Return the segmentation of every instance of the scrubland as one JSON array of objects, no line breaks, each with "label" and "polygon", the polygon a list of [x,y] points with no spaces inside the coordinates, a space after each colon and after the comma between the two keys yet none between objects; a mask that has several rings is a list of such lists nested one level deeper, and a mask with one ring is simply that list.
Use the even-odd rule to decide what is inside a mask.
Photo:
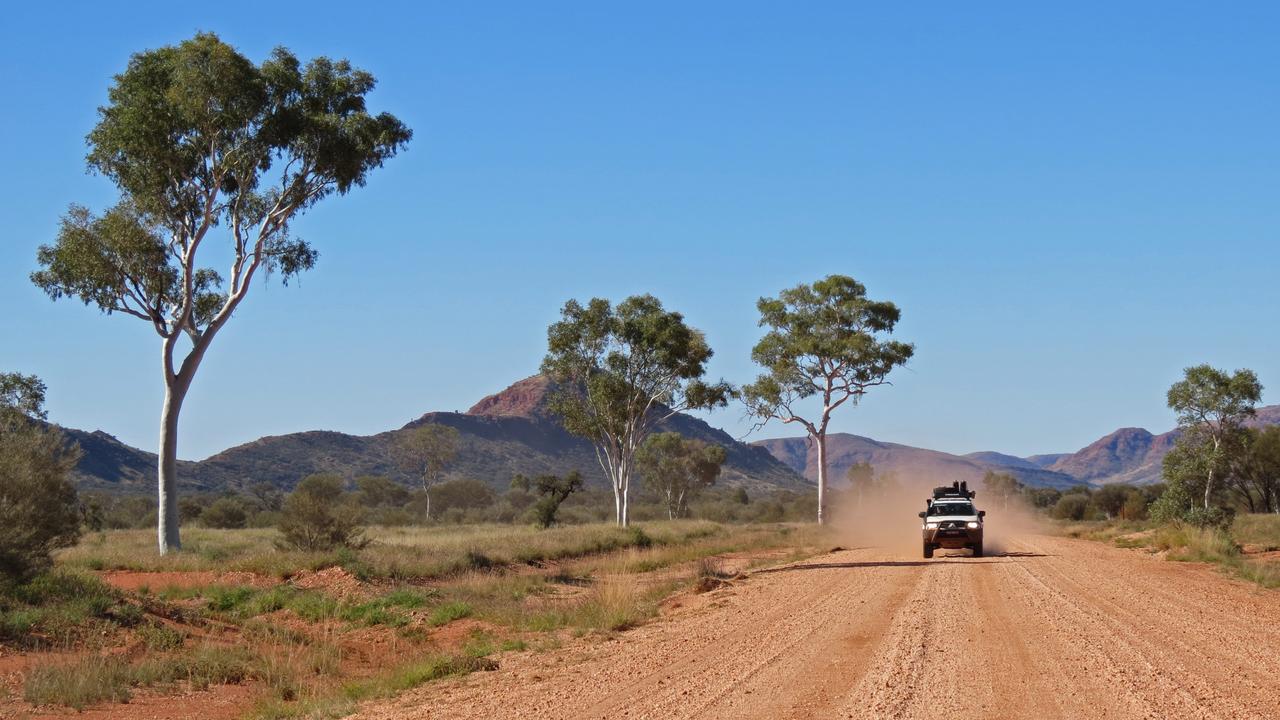
[{"label": "scrubland", "polygon": [[625,529],[603,523],[543,529],[495,525],[369,528],[370,546],[322,553],[282,550],[271,530],[188,530],[183,551],[161,557],[153,551],[153,532],[124,530],[95,533],[58,555],[54,570],[24,585],[9,588],[0,599],[0,665],[9,693],[0,703],[0,715],[61,706],[129,717],[130,707],[148,706],[161,715],[184,694],[198,691],[229,698],[219,706],[227,717],[337,717],[364,700],[389,696],[433,679],[494,668],[506,652],[542,652],[581,637],[606,637],[651,619],[674,595],[710,588],[753,566],[798,558],[826,548],[831,540],[815,526],[780,524],[733,525],[702,521],[641,522]]}]

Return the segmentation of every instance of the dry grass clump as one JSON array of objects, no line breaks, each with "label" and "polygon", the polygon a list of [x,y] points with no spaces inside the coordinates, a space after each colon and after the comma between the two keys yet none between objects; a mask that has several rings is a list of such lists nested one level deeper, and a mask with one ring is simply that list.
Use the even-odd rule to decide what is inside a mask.
[{"label": "dry grass clump", "polygon": [[1238,543],[1257,546],[1264,551],[1271,551],[1280,550],[1280,514],[1244,514],[1236,517],[1231,528],[1231,534]]},{"label": "dry grass clump", "polygon": [[64,705],[80,710],[92,704],[104,701],[127,702],[134,688],[186,682],[194,689],[205,689],[211,685],[239,683],[249,679],[265,677],[265,669],[246,649],[207,645],[188,653],[158,657],[139,664],[131,664],[121,658],[92,655],[73,663],[36,667],[28,675],[24,688],[24,699],[35,705]]}]

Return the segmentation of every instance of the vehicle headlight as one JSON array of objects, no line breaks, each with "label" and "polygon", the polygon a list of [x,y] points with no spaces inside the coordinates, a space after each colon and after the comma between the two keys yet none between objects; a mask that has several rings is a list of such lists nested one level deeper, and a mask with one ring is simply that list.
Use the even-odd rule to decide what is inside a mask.
[{"label": "vehicle headlight", "polygon": [[972,521],[967,523],[967,527],[971,529],[975,529],[979,528],[979,523],[977,522]]},{"label": "vehicle headlight", "polygon": [[938,523],[934,522],[930,522],[925,525],[926,529],[933,530],[938,529]]}]

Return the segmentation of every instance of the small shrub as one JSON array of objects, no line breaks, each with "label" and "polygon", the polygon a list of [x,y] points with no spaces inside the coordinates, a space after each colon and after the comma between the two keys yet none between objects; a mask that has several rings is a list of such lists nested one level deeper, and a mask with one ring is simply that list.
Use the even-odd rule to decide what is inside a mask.
[{"label": "small shrub", "polygon": [[155,652],[162,652],[175,650],[181,647],[185,639],[185,634],[163,625],[142,625],[137,630],[138,637],[149,650]]},{"label": "small shrub", "polygon": [[471,606],[465,602],[455,601],[436,607],[429,617],[428,624],[432,626],[441,626],[453,621],[470,616],[473,611]]},{"label": "small shrub", "polygon": [[722,571],[717,560],[711,557],[704,557],[699,560],[694,582],[694,591],[701,593],[720,588],[731,575]]},{"label": "small shrub", "polygon": [[199,523],[205,527],[228,529],[236,529],[245,527],[248,515],[243,503],[231,498],[220,498],[203,510],[199,516]]},{"label": "small shrub", "polygon": [[18,417],[8,406],[0,405],[0,581],[20,583],[49,568],[52,563],[51,554],[54,550],[75,545],[80,537],[81,516],[79,498],[68,476],[82,455],[77,446],[69,445],[57,429],[43,429],[24,416]]}]

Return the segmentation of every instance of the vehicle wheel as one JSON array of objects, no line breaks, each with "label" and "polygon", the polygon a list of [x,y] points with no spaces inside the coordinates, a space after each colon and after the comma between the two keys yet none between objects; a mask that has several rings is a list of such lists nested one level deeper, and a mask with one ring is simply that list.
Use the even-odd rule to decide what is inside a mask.
[{"label": "vehicle wheel", "polygon": [[923,545],[923,557],[926,559],[931,559],[933,556],[934,548],[928,544]]},{"label": "vehicle wheel", "polygon": [[972,551],[972,556],[976,558],[983,557],[983,547],[981,543],[973,546]]}]

